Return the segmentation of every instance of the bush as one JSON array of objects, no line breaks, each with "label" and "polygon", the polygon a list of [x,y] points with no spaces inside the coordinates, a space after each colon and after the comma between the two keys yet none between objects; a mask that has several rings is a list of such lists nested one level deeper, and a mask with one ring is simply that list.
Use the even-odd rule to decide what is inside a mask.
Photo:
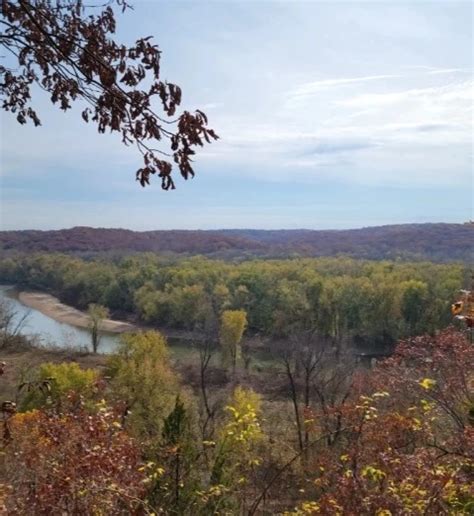
[{"label": "bush", "polygon": [[33,381],[24,383],[21,387],[26,394],[20,405],[21,410],[29,410],[42,407],[47,405],[58,407],[65,403],[69,395],[73,394],[78,398],[89,400],[93,398],[96,391],[99,378],[99,371],[91,369],[82,369],[76,362],[65,362],[60,364],[49,363],[45,363],[40,366],[37,376]]}]

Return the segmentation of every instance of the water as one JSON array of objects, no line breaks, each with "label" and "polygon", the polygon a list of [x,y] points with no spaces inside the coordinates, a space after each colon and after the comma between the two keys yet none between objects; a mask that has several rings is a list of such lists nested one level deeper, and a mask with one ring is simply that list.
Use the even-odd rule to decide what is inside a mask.
[{"label": "water", "polygon": [[[20,333],[33,339],[40,344],[51,347],[58,347],[64,349],[91,349],[91,338],[88,330],[79,328],[65,323],[61,323],[49,317],[34,309],[28,307],[19,301],[17,297],[18,292],[13,287],[7,286],[0,286],[0,302],[7,301],[15,313],[15,318],[16,322],[26,315],[26,319],[24,324],[21,328]],[[120,338],[119,334],[103,333],[101,337],[99,351],[105,353],[113,352],[117,346]]]},{"label": "water", "polygon": [[[18,298],[18,291],[12,286],[0,286],[0,302],[7,301],[15,313],[16,322],[26,315],[26,320],[19,333],[33,339],[37,344],[49,347],[77,350],[92,350],[90,334],[88,330],[76,327],[66,323],[59,322],[35,309],[29,307],[20,302]],[[198,351],[187,341],[177,338],[167,338],[168,344],[173,358],[182,362],[194,362],[198,360]],[[102,332],[98,353],[113,353],[118,346],[121,334]]]},{"label": "water", "polygon": [[[18,298],[18,291],[12,286],[0,286],[0,302],[7,301],[15,313],[17,322],[27,314],[26,322],[21,328],[20,333],[32,339],[37,343],[49,347],[77,350],[91,350],[91,338],[88,330],[76,327],[66,323],[59,322],[43,314],[37,310],[29,307],[20,302]],[[199,353],[189,340],[175,337],[168,337],[167,340],[172,358],[182,363],[197,363],[199,359]],[[121,334],[103,332],[101,338],[99,349],[99,353],[113,353],[118,346]],[[272,363],[271,358],[265,351],[252,351],[253,364],[264,367]],[[212,364],[219,364],[220,354],[217,349],[212,356]]]}]

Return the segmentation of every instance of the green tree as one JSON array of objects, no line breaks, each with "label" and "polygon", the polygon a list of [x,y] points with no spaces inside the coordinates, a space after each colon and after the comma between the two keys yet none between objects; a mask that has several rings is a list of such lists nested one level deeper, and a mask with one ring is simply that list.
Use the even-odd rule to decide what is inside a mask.
[{"label": "green tree", "polygon": [[216,445],[216,451],[211,471],[209,491],[220,493],[218,497],[211,497],[206,509],[206,514],[215,514],[216,505],[230,509],[236,510],[239,505],[238,498],[240,498],[240,506],[246,501],[238,495],[245,490],[246,485],[251,483],[250,473],[254,467],[260,465],[259,447],[264,437],[261,425],[261,397],[251,389],[237,387],[234,391],[228,405],[224,408],[226,413],[221,427]]},{"label": "green tree", "polygon": [[157,475],[150,489],[149,500],[152,506],[166,507],[168,514],[186,514],[193,500],[195,491],[199,484],[198,464],[196,462],[198,455],[192,428],[192,419],[189,410],[178,394],[176,398],[174,408],[164,420],[163,425],[161,445],[158,454],[158,462],[163,471],[161,475]]},{"label": "green tree", "polygon": [[222,283],[218,283],[214,288],[212,292],[212,307],[213,311],[216,315],[216,317],[225,309],[230,305],[230,292],[227,286]]},{"label": "green tree", "polygon": [[134,302],[139,315],[143,321],[158,324],[170,324],[171,318],[171,306],[169,293],[156,289],[152,284],[148,282],[136,291],[134,297]]},{"label": "green tree", "polygon": [[279,281],[275,288],[275,293],[277,304],[274,312],[273,333],[277,336],[288,336],[297,328],[305,324],[308,319],[308,313],[310,309],[310,305],[306,296],[305,286],[302,282],[295,280],[290,281],[285,278]]},{"label": "green tree", "polygon": [[429,298],[427,285],[423,282],[414,280],[411,280],[404,283],[402,286],[401,312],[405,323],[409,333],[412,334],[421,332],[425,330],[424,325],[423,317],[428,307]]},{"label": "green tree", "polygon": [[156,447],[162,432],[164,418],[173,410],[176,394],[179,389],[179,382],[170,365],[166,339],[160,333],[153,331],[122,335],[121,343],[117,354],[109,358],[109,373],[111,377],[111,389],[113,397],[125,404],[126,424],[133,433],[146,441],[148,445]]},{"label": "green tree", "polygon": [[171,321],[175,326],[191,329],[198,323],[202,323],[205,318],[206,312],[210,306],[203,285],[197,284],[192,285],[186,285],[182,287],[176,287],[171,290],[169,294],[170,313]]}]

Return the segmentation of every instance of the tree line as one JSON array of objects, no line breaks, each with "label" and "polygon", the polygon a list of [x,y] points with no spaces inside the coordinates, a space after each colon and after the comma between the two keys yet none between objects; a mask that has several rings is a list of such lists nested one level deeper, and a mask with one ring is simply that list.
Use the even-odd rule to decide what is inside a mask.
[{"label": "tree line", "polygon": [[347,258],[326,258],[271,260],[256,259],[239,262],[227,262],[199,257],[178,260],[152,254],[145,253],[117,260],[107,259],[86,260],[61,254],[21,255],[0,260],[0,281],[51,292],[66,303],[86,310],[91,304],[104,305],[115,316],[133,315],[137,320],[159,327],[193,330],[211,328],[226,310],[242,310],[246,312],[249,333],[271,338],[285,338],[298,331],[314,331],[336,342],[344,338],[393,340],[410,335],[432,332],[449,324],[451,320],[450,305],[467,278],[468,272],[462,265],[419,262],[364,261]]}]

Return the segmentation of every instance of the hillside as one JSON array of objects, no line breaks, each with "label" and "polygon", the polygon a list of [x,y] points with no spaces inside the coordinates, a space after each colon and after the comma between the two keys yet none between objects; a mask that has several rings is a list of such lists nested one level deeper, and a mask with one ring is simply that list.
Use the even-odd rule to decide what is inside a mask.
[{"label": "hillside", "polygon": [[425,259],[436,261],[471,261],[473,254],[474,228],[473,224],[417,224],[395,225],[345,230],[247,230],[243,229],[198,231],[169,230],[137,232],[132,230],[83,227],[52,231],[25,230],[0,232],[0,251],[38,252],[55,252],[89,254],[108,252],[161,252],[200,254],[227,257],[248,255],[267,256],[286,256],[290,255],[313,256],[329,256],[344,254],[354,257],[374,259],[396,258]]}]

